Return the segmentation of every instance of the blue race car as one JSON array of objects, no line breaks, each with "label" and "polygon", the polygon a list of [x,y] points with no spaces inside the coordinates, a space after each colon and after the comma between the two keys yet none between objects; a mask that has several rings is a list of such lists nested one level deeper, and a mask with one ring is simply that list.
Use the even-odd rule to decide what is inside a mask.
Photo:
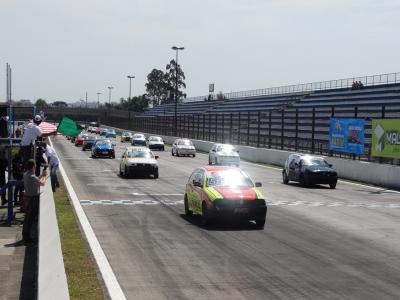
[{"label": "blue race car", "polygon": [[115,145],[111,143],[111,141],[106,139],[102,139],[100,140],[96,140],[92,147],[91,156],[92,158],[103,157],[115,158],[115,151],[114,147]]},{"label": "blue race car", "polygon": [[105,137],[108,138],[116,138],[116,134],[115,130],[111,129],[110,128],[107,132],[106,130]]},{"label": "blue race car", "polygon": [[146,146],[146,139],[144,135],[145,134],[134,134],[132,138],[132,143],[130,143],[134,146],[140,145],[142,146]]}]

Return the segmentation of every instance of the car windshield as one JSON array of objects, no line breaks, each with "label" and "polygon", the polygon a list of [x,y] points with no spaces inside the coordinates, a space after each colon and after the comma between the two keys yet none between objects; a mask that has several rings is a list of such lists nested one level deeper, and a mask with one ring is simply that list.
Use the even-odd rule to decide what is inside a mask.
[{"label": "car windshield", "polygon": [[129,136],[132,134],[128,132],[123,132],[122,135],[125,136]]},{"label": "car windshield", "polygon": [[221,146],[217,146],[217,152],[221,152],[228,153],[237,152],[237,150],[231,145],[219,145]]},{"label": "car windshield", "polygon": [[111,142],[108,140],[100,140],[96,142],[96,145],[98,146],[102,145],[100,146],[111,146]]},{"label": "car windshield", "polygon": [[329,166],[329,165],[324,159],[318,158],[310,157],[308,158],[303,158],[304,164],[304,165],[309,166]]},{"label": "car windshield", "polygon": [[131,150],[127,152],[126,155],[129,158],[154,158],[153,154],[149,151],[137,150]]},{"label": "car windshield", "polygon": [[162,142],[162,139],[159,137],[151,137],[150,136],[149,141],[153,141]]},{"label": "car windshield", "polygon": [[178,143],[178,145],[191,146],[193,146],[192,142],[189,140],[180,140]]},{"label": "car windshield", "polygon": [[252,187],[254,186],[252,182],[249,177],[239,170],[227,169],[229,170],[213,171],[209,172],[207,176],[207,187],[226,187],[235,188]]},{"label": "car windshield", "polygon": [[135,134],[134,137],[136,139],[145,139],[144,135],[140,134]]},{"label": "car windshield", "polygon": [[108,130],[108,133],[115,133],[115,131],[113,130]]}]

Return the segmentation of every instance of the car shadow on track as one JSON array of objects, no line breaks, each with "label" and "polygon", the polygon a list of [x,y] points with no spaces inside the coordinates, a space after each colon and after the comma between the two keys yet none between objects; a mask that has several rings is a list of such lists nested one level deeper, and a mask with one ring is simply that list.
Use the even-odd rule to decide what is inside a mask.
[{"label": "car shadow on track", "polygon": [[295,187],[297,187],[305,189],[325,189],[329,190],[330,188],[331,187],[319,184],[311,184],[306,186],[299,184],[301,183],[294,182],[290,182],[287,184],[285,184],[281,182],[282,185],[290,186]]},{"label": "car shadow on track", "polygon": [[126,177],[123,175],[121,175],[117,174],[117,175],[119,178],[127,180],[132,179],[149,179],[154,180],[156,179],[152,176],[154,175],[149,175],[141,174],[131,175],[127,177]]},{"label": "car shadow on track", "polygon": [[218,222],[214,222],[210,225],[206,227],[206,226],[202,225],[201,216],[197,215],[187,216],[184,214],[180,214],[181,218],[191,224],[186,225],[193,225],[209,231],[243,231],[264,230],[256,226],[254,222],[234,220],[230,219],[220,220]]}]

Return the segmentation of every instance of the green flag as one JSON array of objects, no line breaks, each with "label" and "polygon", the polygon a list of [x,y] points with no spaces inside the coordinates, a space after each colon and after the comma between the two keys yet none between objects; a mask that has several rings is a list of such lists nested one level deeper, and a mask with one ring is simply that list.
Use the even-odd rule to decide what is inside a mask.
[{"label": "green flag", "polygon": [[79,135],[82,132],[83,128],[83,127],[78,124],[73,120],[65,116],[63,116],[60,121],[58,126],[57,131],[58,132],[62,133],[68,136],[75,137]]}]

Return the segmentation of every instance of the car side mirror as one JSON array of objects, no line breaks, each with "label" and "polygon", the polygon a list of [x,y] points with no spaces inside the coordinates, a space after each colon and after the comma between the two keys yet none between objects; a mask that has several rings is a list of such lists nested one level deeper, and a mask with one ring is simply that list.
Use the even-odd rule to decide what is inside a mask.
[{"label": "car side mirror", "polygon": [[214,149],[212,149],[212,152],[216,152],[216,150]]},{"label": "car side mirror", "polygon": [[158,159],[160,157],[156,155],[155,158],[156,159]]},{"label": "car side mirror", "polygon": [[328,165],[331,169],[333,165],[332,164],[328,164]]},{"label": "car side mirror", "polygon": [[260,182],[256,182],[255,185],[255,187],[262,187],[262,183]]},{"label": "car side mirror", "polygon": [[201,183],[195,180],[193,180],[193,185],[197,187],[201,187]]}]

